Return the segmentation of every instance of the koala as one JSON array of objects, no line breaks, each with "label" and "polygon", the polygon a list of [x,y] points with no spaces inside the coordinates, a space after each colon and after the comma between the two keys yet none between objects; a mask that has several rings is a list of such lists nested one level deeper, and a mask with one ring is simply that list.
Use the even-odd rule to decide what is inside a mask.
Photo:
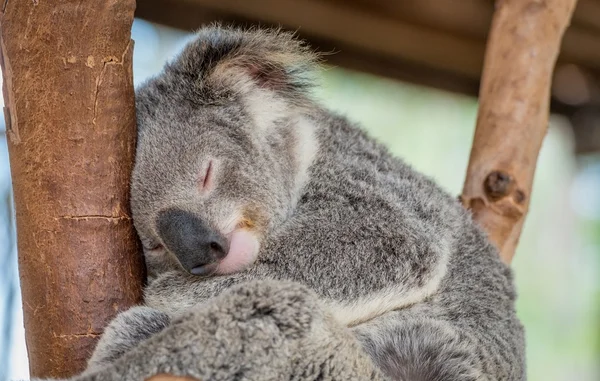
[{"label": "koala", "polygon": [[108,326],[85,372],[77,380],[142,380],[158,373],[191,376],[201,380],[395,380],[410,381],[525,380],[524,332],[515,312],[515,292],[510,269],[500,261],[498,252],[458,201],[425,176],[417,172],[344,117],[323,108],[310,96],[319,59],[303,42],[280,30],[226,28],[217,25],[201,29],[178,57],[136,91],[138,143],[131,185],[131,203],[134,223],[143,245],[149,278],[145,291],[145,305],[122,313]]}]

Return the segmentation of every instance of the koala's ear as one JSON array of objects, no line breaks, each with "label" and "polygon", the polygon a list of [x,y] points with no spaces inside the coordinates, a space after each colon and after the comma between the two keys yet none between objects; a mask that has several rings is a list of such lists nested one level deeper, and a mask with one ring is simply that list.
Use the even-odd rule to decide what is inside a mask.
[{"label": "koala's ear", "polygon": [[250,29],[252,30],[230,29],[215,26],[199,30],[198,37],[184,51],[175,65],[189,74],[197,76],[196,85],[201,88],[203,94],[212,93],[247,92],[257,88],[275,91],[287,98],[296,99],[301,95],[305,95],[314,83],[313,77],[318,65],[318,56],[301,41],[294,38],[293,34],[279,30]]}]

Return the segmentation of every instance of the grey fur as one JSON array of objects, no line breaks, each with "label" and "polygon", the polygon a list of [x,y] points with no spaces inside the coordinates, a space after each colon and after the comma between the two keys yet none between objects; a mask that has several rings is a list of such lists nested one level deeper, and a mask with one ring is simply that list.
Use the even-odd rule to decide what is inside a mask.
[{"label": "grey fur", "polygon": [[[279,31],[252,30],[248,31],[206,27],[163,72],[137,90],[139,138],[132,184],[133,218],[145,248],[150,280],[145,295],[147,308],[128,311],[107,329],[87,372],[78,379],[93,380],[117,379],[138,380],[159,372],[190,375],[205,380],[430,380],[525,380],[523,328],[516,317],[514,306],[515,295],[511,274],[485,236],[454,197],[392,155],[381,145],[345,119],[319,107],[307,96],[316,57],[290,35]],[[168,207],[192,212],[216,230],[227,224],[223,220],[239,211],[253,221],[250,228],[260,241],[260,255],[250,267],[234,274],[200,278],[186,274],[168,249],[149,250],[162,242],[156,230],[156,215]],[[209,159],[217,163],[213,191],[206,195],[198,191],[198,170]],[[156,317],[157,325],[147,323]],[[122,342],[128,336],[135,342]]]}]

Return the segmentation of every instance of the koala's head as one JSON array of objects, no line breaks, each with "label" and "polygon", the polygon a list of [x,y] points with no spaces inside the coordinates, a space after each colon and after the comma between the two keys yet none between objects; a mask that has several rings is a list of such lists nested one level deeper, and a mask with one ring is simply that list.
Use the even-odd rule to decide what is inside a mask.
[{"label": "koala's head", "polygon": [[131,199],[134,222],[143,244],[148,266],[152,273],[176,266],[196,275],[226,274],[243,270],[256,260],[261,243],[293,210],[316,149],[313,125],[303,116],[311,103],[306,93],[311,84],[310,77],[315,65],[315,56],[289,34],[279,31],[225,29],[217,26],[202,30],[174,61],[166,65],[163,72],[140,87],[136,94],[138,137],[136,158],[131,187]]}]

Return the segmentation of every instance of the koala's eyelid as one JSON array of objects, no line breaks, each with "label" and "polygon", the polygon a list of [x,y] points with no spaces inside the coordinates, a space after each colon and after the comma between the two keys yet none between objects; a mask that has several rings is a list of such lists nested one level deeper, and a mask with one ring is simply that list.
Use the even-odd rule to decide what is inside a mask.
[{"label": "koala's eyelid", "polygon": [[209,184],[210,179],[212,174],[212,164],[213,166],[212,160],[210,160],[208,165],[203,182],[203,185],[205,189]]},{"label": "koala's eyelid", "polygon": [[205,192],[211,189],[213,185],[214,166],[214,162],[213,160],[209,160],[205,170],[203,171],[203,175],[199,178],[199,182],[200,190],[204,192]]}]

